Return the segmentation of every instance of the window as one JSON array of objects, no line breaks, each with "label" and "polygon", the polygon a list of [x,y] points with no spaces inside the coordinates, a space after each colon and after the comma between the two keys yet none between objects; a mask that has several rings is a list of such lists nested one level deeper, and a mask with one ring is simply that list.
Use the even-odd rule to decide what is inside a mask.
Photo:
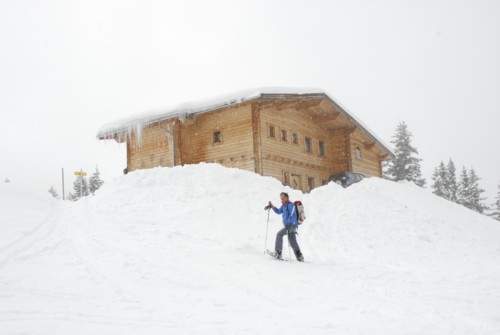
[{"label": "window", "polygon": [[271,138],[275,138],[275,127],[273,126],[269,126],[269,137]]},{"label": "window", "polygon": [[319,154],[320,156],[324,156],[325,154],[325,147],[324,142],[320,141],[319,141]]},{"label": "window", "polygon": [[314,178],[312,177],[308,177],[308,186],[309,190],[310,190],[314,189],[315,185]]},{"label": "window", "polygon": [[213,134],[213,143],[221,143],[222,141],[222,136],[220,131],[215,131]]},{"label": "window", "polygon": [[301,176],[297,174],[292,174],[291,176],[291,180],[290,184],[291,188],[296,189],[300,188],[301,182]]},{"label": "window", "polygon": [[289,174],[288,172],[284,172],[284,184],[286,185],[290,185],[290,181]]},{"label": "window", "polygon": [[355,152],[356,157],[357,159],[361,159],[361,151],[360,147],[356,147]]},{"label": "window", "polygon": [[281,130],[280,136],[282,141],[286,141],[285,142],[287,141],[287,131],[285,130]]},{"label": "window", "polygon": [[292,133],[292,143],[296,145],[298,145],[298,134],[296,133]]},{"label": "window", "polygon": [[310,153],[311,151],[311,138],[307,137],[305,137],[305,151],[306,153]]}]

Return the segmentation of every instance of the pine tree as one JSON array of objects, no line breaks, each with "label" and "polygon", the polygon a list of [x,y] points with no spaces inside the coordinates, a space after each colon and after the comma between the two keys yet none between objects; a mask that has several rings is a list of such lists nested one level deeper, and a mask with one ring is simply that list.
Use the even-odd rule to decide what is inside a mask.
[{"label": "pine tree", "polygon": [[469,179],[471,187],[471,199],[472,209],[479,213],[483,213],[486,209],[487,211],[489,207],[484,204],[484,200],[487,199],[481,195],[486,191],[480,188],[479,183],[480,179],[477,175],[473,167],[469,172]]},{"label": "pine tree", "polygon": [[89,180],[89,190],[92,195],[104,184],[104,182],[100,177],[100,172],[97,166],[95,170],[95,171]]},{"label": "pine tree", "polygon": [[468,208],[471,208],[472,206],[470,202],[471,195],[470,194],[470,185],[469,176],[467,171],[465,167],[462,167],[462,171],[460,177],[458,196],[458,203]]},{"label": "pine tree", "polygon": [[479,182],[480,178],[476,174],[474,168],[467,171],[465,167],[463,167],[460,180],[458,195],[458,202],[462,205],[466,207],[479,213],[483,213],[487,208],[483,202],[486,199],[481,196],[485,191],[479,187]]},{"label": "pine tree", "polygon": [[51,186],[48,191],[54,198],[58,199],[59,197],[58,193],[57,192],[53,186]]},{"label": "pine tree", "polygon": [[498,186],[498,192],[495,203],[493,204],[492,209],[492,213],[489,215],[500,222],[500,183]]},{"label": "pine tree", "polygon": [[445,163],[441,161],[439,165],[434,170],[433,176],[432,177],[433,183],[431,186],[434,194],[447,199],[448,192],[446,188],[446,183],[447,173],[446,168],[444,164]]},{"label": "pine tree", "polygon": [[446,177],[446,181],[445,186],[446,184],[447,194],[448,194],[447,199],[454,202],[458,202],[458,187],[456,175],[456,170],[454,162],[450,159],[447,165]]},{"label": "pine tree", "polygon": [[454,202],[458,203],[458,187],[456,174],[456,170],[454,162],[450,159],[446,166],[442,160],[439,165],[435,169],[432,177],[433,183],[432,185],[433,193],[441,197]]},{"label": "pine tree", "polygon": [[387,178],[394,181],[398,181],[405,180],[413,182],[419,186],[424,187],[426,182],[421,173],[421,159],[417,157],[418,151],[411,143],[412,134],[408,129],[406,122],[400,122],[396,128],[396,131],[391,142],[395,147],[395,159],[390,161],[386,172]]},{"label": "pine tree", "polygon": [[90,193],[87,178],[78,175],[73,184],[73,187],[74,193],[70,193],[69,198],[71,200],[76,201],[80,199],[82,197],[88,196]]}]

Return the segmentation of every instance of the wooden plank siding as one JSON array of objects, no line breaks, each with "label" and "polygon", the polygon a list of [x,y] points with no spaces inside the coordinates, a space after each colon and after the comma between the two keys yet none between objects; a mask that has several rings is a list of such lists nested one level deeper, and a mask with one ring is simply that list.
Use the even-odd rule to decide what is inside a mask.
[{"label": "wooden plank siding", "polygon": [[[137,134],[134,132],[131,133],[127,141],[127,167],[128,171],[133,171],[139,169],[144,169],[162,166],[172,166],[171,157],[171,153],[172,147],[171,138],[167,135],[165,130],[160,128],[159,124],[153,124],[143,128],[141,135],[141,141],[137,141]],[[160,124],[165,127],[171,126],[174,121],[165,121]]]},{"label": "wooden plank siding", "polygon": [[[350,150],[352,166],[352,172],[362,173],[366,176],[374,176],[381,177],[381,164],[379,156],[381,152],[376,146],[372,145],[366,145],[367,141],[362,133],[358,130],[350,135]],[[361,153],[361,158],[356,157],[356,148],[359,148]]]},{"label": "wooden plank siding", "polygon": [[252,128],[254,155],[254,172],[263,175],[263,171],[262,170],[263,166],[262,157],[262,133],[260,117],[260,103],[252,103]]},{"label": "wooden plank siding", "polygon": [[[251,103],[244,103],[202,114],[196,116],[188,119],[183,122],[181,128],[181,151],[183,155],[182,164],[194,164],[202,162],[212,162],[221,164],[230,167],[236,167],[252,171],[255,170],[254,144],[252,120],[252,107]],[[219,131],[222,137],[220,142],[214,144],[214,132]]]},{"label": "wooden plank siding", "polygon": [[[325,99],[316,98],[300,98],[274,99],[262,98],[222,107],[212,111],[192,115],[182,120],[175,118],[151,124],[143,129],[141,135],[142,140],[136,143],[137,134],[133,132],[127,138],[127,167],[129,171],[151,168],[158,166],[170,166],[184,164],[196,164],[202,162],[212,162],[231,167],[235,167],[274,177],[286,184],[293,186],[294,180],[297,184],[296,188],[306,192],[325,183],[332,174],[347,171],[363,173],[367,176],[381,176],[381,157],[387,156],[387,152],[373,143],[370,136],[354,125]],[[175,165],[172,159],[172,135],[168,134],[166,128],[173,132],[175,143]],[[306,152],[306,138],[310,139],[311,152]],[[220,132],[220,141],[214,141],[214,132]],[[324,154],[320,155],[320,142],[323,142]],[[356,157],[356,148],[360,148],[361,158]],[[274,127],[274,138],[270,133],[270,127]],[[296,135],[298,143],[293,143]]]},{"label": "wooden plank siding", "polygon": [[[285,108],[278,108],[273,104],[265,104],[265,107],[261,107],[260,118],[262,135],[263,167],[263,174],[274,177],[285,183],[291,184],[294,176],[298,183],[297,188],[306,191],[310,190],[308,183],[310,177],[313,181],[314,187],[321,186],[335,172],[345,171],[345,143],[336,136],[332,136],[333,132],[320,123],[314,122],[312,114],[298,104],[288,103]],[[311,152],[306,152],[305,145],[305,138],[311,139]],[[325,153],[322,157],[319,152],[319,141],[324,143]],[[275,128],[275,138],[271,137],[269,131],[270,126]],[[285,131],[287,135],[286,141],[281,139],[281,131]],[[293,133],[298,137],[297,144],[293,143]]]}]

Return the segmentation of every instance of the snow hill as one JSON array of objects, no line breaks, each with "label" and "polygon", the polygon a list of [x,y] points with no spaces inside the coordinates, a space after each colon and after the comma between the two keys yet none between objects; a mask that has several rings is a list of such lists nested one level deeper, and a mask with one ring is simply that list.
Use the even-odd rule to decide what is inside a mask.
[{"label": "snow hill", "polygon": [[[0,334],[500,334],[500,226],[497,222],[439,198],[415,186],[371,178],[346,189],[332,183],[305,195],[283,187],[277,180],[244,171],[211,164],[137,171],[109,182],[96,195],[75,203],[58,201],[22,190],[13,183],[0,185]],[[269,199],[278,204],[278,193],[289,190],[292,199],[302,199],[308,219],[300,229],[299,242],[307,263],[277,261],[263,254],[267,215],[263,208]],[[272,248],[275,233],[281,226],[280,217],[271,212],[268,247]]]}]

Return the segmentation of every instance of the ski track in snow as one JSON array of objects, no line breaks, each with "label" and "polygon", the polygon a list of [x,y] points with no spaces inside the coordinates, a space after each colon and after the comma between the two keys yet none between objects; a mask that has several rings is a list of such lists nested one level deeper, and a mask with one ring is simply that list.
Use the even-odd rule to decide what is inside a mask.
[{"label": "ski track in snow", "polygon": [[[274,179],[211,164],[191,166],[133,172],[109,183],[94,196],[74,203],[36,197],[10,185],[0,185],[0,200],[8,199],[0,210],[0,334],[200,334],[268,334],[284,332],[294,334],[500,334],[500,224],[435,196],[412,185],[395,183],[373,178],[345,189],[331,183],[306,195],[282,186]],[[288,191],[293,199],[303,199],[307,219],[299,231],[299,241],[307,262],[278,262],[263,253],[267,213],[262,209],[269,199],[276,203],[281,190]],[[272,249],[276,232],[281,228],[280,217],[271,212],[267,247]],[[288,246],[285,240],[284,257],[289,258]]]}]

